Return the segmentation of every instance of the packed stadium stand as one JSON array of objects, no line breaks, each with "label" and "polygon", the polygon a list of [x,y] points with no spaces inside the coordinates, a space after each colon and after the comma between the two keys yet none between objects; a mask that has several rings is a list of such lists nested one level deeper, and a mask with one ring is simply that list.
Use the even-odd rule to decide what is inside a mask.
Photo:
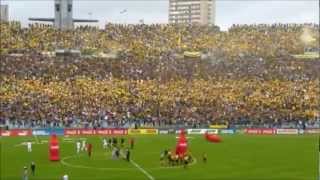
[{"label": "packed stadium stand", "polygon": [[[226,124],[231,127],[319,127],[320,119],[319,109],[320,105],[320,62],[319,57],[300,60],[292,55],[303,54],[306,48],[319,48],[319,25],[312,24],[235,25],[226,31],[221,31],[217,26],[167,25],[129,25],[107,24],[103,30],[93,27],[79,27],[74,30],[60,31],[48,25],[33,24],[26,28],[21,26],[19,22],[1,23],[0,98],[0,126],[7,128],[68,127],[89,127],[93,128],[120,127],[207,127],[213,124]],[[81,51],[81,56],[77,57],[64,56],[60,57],[53,55],[57,49],[75,49]],[[305,35],[306,28],[310,34]]]}]

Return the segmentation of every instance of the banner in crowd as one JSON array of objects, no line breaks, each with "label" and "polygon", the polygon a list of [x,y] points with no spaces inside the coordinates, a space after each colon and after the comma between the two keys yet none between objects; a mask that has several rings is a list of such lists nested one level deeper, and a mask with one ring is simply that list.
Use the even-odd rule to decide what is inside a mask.
[{"label": "banner in crowd", "polygon": [[[27,129],[18,129],[4,130],[0,130],[0,136],[30,136],[34,135],[39,136],[48,136],[53,134],[60,135],[67,135],[71,136],[78,135],[125,135],[129,134],[132,135],[147,134],[151,135],[162,134],[180,134],[180,130],[175,128],[145,129],[133,129],[117,128],[91,129],[71,128],[73,129],[51,128],[41,128],[39,129],[33,129],[35,130]],[[273,135],[277,134],[282,135],[288,134],[286,135],[309,134],[320,134],[320,128],[304,129],[306,130],[298,129],[282,128],[278,129],[270,128],[248,128],[244,129],[188,129],[185,131],[189,134],[204,134],[207,132],[210,134],[231,134],[240,133],[260,135]]]},{"label": "banner in crowd", "polygon": [[168,130],[169,134],[176,134],[176,129],[170,129]]},{"label": "banner in crowd", "polygon": [[304,132],[306,134],[320,134],[320,129],[314,129],[316,128],[312,129],[305,129]]},{"label": "banner in crowd", "polygon": [[190,134],[205,134],[207,132],[209,134],[218,134],[219,130],[218,132],[218,129],[187,129],[187,133]]},{"label": "banner in crowd", "polygon": [[235,129],[235,133],[240,134],[244,134],[245,133],[245,129]]},{"label": "banner in crowd", "polygon": [[12,136],[32,136],[32,130],[30,129],[12,129],[10,130],[0,130],[0,136],[9,136],[7,137]]},{"label": "banner in crowd", "polygon": [[245,134],[249,134],[262,135],[271,135],[276,134],[277,130],[272,128],[246,128],[245,130]]},{"label": "banner in crowd", "polygon": [[299,130],[297,129],[277,129],[277,134],[289,134],[287,135],[295,134],[299,134]]},{"label": "banner in crowd", "polygon": [[210,125],[209,127],[213,129],[226,129],[229,127],[226,125]]},{"label": "banner in crowd", "polygon": [[235,130],[233,129],[220,129],[219,132],[221,134],[235,134]]},{"label": "banner in crowd", "polygon": [[158,128],[158,133],[161,134],[179,134],[180,132],[180,130],[179,129],[169,128],[160,128],[159,130]]},{"label": "banner in crowd", "polygon": [[157,133],[162,134],[169,134],[169,130],[161,129],[157,131],[159,132]]},{"label": "banner in crowd", "polygon": [[129,129],[128,132],[129,135],[144,135],[142,134],[149,135],[154,135],[158,134],[158,129]]},{"label": "banner in crowd", "polygon": [[36,129],[32,130],[32,135],[42,136],[46,136],[53,135],[53,134],[61,136],[64,135],[64,129],[60,128],[52,128],[54,129],[48,128],[42,128],[40,129]]},{"label": "banner in crowd", "polygon": [[122,128],[116,129],[109,129],[105,128],[107,129],[64,129],[64,135],[74,136],[75,135],[108,135],[126,135],[128,134],[128,130],[126,129],[120,129]]}]

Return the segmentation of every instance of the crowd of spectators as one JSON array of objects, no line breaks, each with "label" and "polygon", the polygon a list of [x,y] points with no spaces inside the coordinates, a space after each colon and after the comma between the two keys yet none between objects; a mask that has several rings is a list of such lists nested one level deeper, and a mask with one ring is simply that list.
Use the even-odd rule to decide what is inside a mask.
[{"label": "crowd of spectators", "polygon": [[[267,127],[294,126],[303,124],[307,127],[315,127],[320,125],[320,63],[319,58],[304,60],[294,58],[290,54],[302,54],[306,47],[316,47],[319,43],[319,24],[233,25],[228,31],[220,31],[218,27],[187,25],[127,25],[107,24],[104,30],[93,27],[81,27],[68,31],[59,31],[48,25],[32,25],[24,29],[17,21],[0,25],[1,30],[0,93],[0,125],[14,127],[141,127],[172,127],[177,126],[206,127],[212,124],[227,124],[232,127],[237,125]],[[93,50],[97,53],[117,53],[116,58],[91,57],[54,57],[44,56],[41,52],[53,51],[58,48],[80,49],[82,51]],[[183,57],[185,51],[200,52],[207,57]],[[301,38],[307,27],[311,40],[305,41]],[[22,55],[11,54],[22,50]]]}]

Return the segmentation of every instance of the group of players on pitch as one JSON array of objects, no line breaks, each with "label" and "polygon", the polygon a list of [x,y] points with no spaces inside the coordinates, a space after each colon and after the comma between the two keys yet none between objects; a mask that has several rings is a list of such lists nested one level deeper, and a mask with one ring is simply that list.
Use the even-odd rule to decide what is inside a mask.
[{"label": "group of players on pitch", "polygon": [[[194,160],[194,159],[190,152],[188,152],[185,154],[177,155],[174,151],[170,151],[166,149],[166,150],[163,151],[160,156],[160,162],[161,166],[182,166],[185,168],[187,168],[189,164],[193,162]],[[203,163],[207,164],[207,154],[205,153],[203,153],[202,158]]]},{"label": "group of players on pitch", "polygon": [[88,156],[91,157],[92,151],[92,147],[93,147],[91,143],[87,143],[85,139],[83,141],[82,139],[82,143],[79,139],[76,143],[76,151],[78,155],[79,153],[84,151],[88,152]]},{"label": "group of players on pitch", "polygon": [[[102,141],[102,145],[103,149],[108,150],[110,150],[112,153],[112,159],[120,159],[122,155],[127,161],[130,161],[130,152],[129,148],[125,148],[125,140],[123,137],[119,139],[120,143],[118,143],[118,138],[115,137],[109,138],[104,137]],[[78,154],[85,151],[87,152],[89,157],[91,157],[93,147],[91,143],[87,143],[85,139],[81,140],[83,141],[78,140],[76,143],[76,150],[77,154]],[[129,143],[131,149],[133,149],[134,145],[134,139],[132,138],[130,138]]]},{"label": "group of players on pitch", "polygon": [[[120,138],[120,144],[118,144],[118,139],[114,137],[112,138],[103,138],[103,148],[107,150],[111,150],[112,152],[112,159],[120,159],[122,155],[129,163],[130,160],[130,152],[129,148],[125,148],[125,140],[122,136],[122,138]],[[130,138],[129,143],[131,149],[133,149],[134,145],[134,141],[133,138]]]},{"label": "group of players on pitch", "polygon": [[163,151],[160,156],[160,162],[161,166],[181,166],[183,165],[185,169],[193,160],[193,158],[190,153],[187,153],[183,155],[179,155],[174,152],[172,152],[166,149],[166,150]]}]

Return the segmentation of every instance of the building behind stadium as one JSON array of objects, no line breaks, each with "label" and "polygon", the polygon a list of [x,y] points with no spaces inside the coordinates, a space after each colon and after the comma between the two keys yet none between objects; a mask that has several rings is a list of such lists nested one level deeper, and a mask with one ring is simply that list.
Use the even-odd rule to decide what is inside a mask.
[{"label": "building behind stadium", "polygon": [[215,23],[216,7],[215,0],[170,0],[169,3],[169,23],[184,23],[191,24],[197,23],[203,25],[214,25]]},{"label": "building behind stadium", "polygon": [[30,21],[50,22],[52,22],[55,28],[63,30],[69,30],[74,28],[74,23],[94,23],[98,22],[98,20],[86,19],[74,19],[73,16],[73,0],[54,0],[54,18],[29,18]]},{"label": "building behind stadium", "polygon": [[0,21],[5,21],[6,23],[9,19],[8,12],[8,5],[0,5]]}]

